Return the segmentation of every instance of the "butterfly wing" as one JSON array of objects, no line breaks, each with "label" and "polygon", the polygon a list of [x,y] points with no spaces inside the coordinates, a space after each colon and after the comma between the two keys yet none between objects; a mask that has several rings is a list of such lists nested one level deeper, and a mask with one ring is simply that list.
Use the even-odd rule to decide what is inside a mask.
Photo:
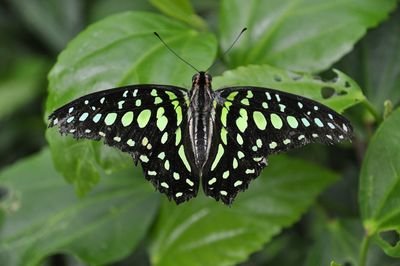
[{"label": "butterfly wing", "polygon": [[189,199],[197,194],[198,180],[191,172],[190,166],[187,161],[183,144],[185,136],[182,128],[185,128],[187,108],[187,91],[181,88],[171,86],[151,85],[135,85],[97,92],[82,97],[69,103],[53,112],[49,117],[49,127],[58,126],[61,134],[72,134],[74,138],[82,138],[96,140],[103,139],[106,144],[119,149],[130,154],[136,163],[140,161],[146,178],[152,182],[157,189],[179,203]]},{"label": "butterfly wing", "polygon": [[[319,142],[331,144],[336,142],[350,139],[352,135],[352,128],[348,120],[331,109],[315,101],[296,95],[270,89],[254,87],[232,87],[216,91],[214,96],[216,103],[215,128],[221,128],[216,133],[216,145],[224,154],[213,167],[212,162],[209,172],[203,181],[204,191],[209,195],[217,199],[222,199],[225,203],[230,204],[239,191],[246,189],[250,181],[259,175],[262,168],[266,166],[268,155],[277,153],[305,145],[312,142]],[[215,161],[219,158],[217,149]],[[229,176],[226,172],[229,168]]]},{"label": "butterfly wing", "polygon": [[223,202],[228,205],[232,203],[238,192],[247,189],[250,181],[258,176],[260,172],[267,162],[264,157],[257,157],[247,154],[242,146],[233,135],[228,133],[227,129],[217,120],[221,113],[221,109],[217,107],[216,118],[214,122],[214,128],[213,147],[209,158],[213,158],[206,164],[204,173],[202,177],[202,184],[205,194]]}]

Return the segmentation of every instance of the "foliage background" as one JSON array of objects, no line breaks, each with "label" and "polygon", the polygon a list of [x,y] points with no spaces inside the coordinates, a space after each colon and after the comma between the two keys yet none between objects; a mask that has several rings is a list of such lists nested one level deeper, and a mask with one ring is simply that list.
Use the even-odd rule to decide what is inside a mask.
[{"label": "foliage background", "polygon": [[[343,265],[399,265],[400,247],[400,112],[398,108],[400,96],[400,11],[395,0],[357,0],[335,1],[312,0],[218,1],[154,0],[147,1],[119,0],[64,1],[54,0],[12,0],[0,2],[0,241],[0,265],[329,265],[333,262]],[[271,156],[269,165],[247,192],[241,194],[232,207],[228,208],[200,194],[196,199],[178,207],[155,192],[127,156],[97,143],[61,137],[53,130],[46,130],[45,118],[55,108],[86,93],[120,85],[151,82],[188,86],[193,71],[170,54],[151,34],[157,30],[179,54],[199,68],[206,68],[218,57],[220,61],[212,71],[215,87],[241,84],[267,86],[300,94],[318,100],[345,114],[356,128],[353,143],[334,146],[310,145],[285,155]],[[232,51],[222,58],[218,56],[244,26],[250,28]]]}]

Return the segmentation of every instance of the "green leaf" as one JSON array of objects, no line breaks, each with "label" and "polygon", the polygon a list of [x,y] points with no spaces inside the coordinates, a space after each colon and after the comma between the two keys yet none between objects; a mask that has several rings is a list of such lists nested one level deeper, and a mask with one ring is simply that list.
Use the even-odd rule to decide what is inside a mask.
[{"label": "green leaf", "polygon": [[[343,112],[347,108],[351,107],[364,99],[361,90],[353,80],[338,70],[334,70],[337,76],[334,81],[323,81],[309,74],[300,74],[280,69],[266,65],[240,67],[234,70],[224,72],[222,76],[213,78],[213,85],[215,88],[227,86],[247,85],[256,86],[267,87],[289,92],[313,99],[329,106],[339,112]],[[325,95],[326,91],[329,94]]]},{"label": "green leaf", "polygon": [[363,36],[368,28],[375,26],[387,17],[388,13],[395,8],[396,0],[377,1],[373,0],[348,0],[336,1],[314,0],[275,0],[265,1],[251,0],[247,1],[235,0],[224,0],[221,5],[220,27],[221,44],[224,50],[230,45],[242,27],[248,27],[248,31],[227,56],[229,65],[234,66],[265,63],[287,69],[316,72],[326,69],[345,54],[349,52],[354,44]]},{"label": "green leaf", "polygon": [[151,261],[156,265],[231,265],[243,261],[252,253],[258,250],[274,236],[278,234],[282,229],[291,225],[298,220],[320,192],[338,178],[335,174],[322,168],[300,160],[292,159],[282,156],[270,157],[270,165],[250,187],[245,193],[241,193],[233,205],[229,208],[220,204],[216,204],[214,200],[200,196],[194,200],[177,207],[172,203],[165,202],[155,227],[154,237],[151,250]]},{"label": "green leaf", "polygon": [[79,30],[83,22],[82,16],[83,12],[83,6],[79,0],[57,1],[59,0],[32,0],[28,1],[22,0],[13,0],[8,3],[19,13],[26,25],[41,36],[41,40],[45,42],[55,51],[61,50],[66,44]]},{"label": "green leaf", "polygon": [[400,234],[400,207],[399,209],[400,196],[400,108],[393,112],[391,116],[385,120],[377,130],[370,143],[362,165],[360,176],[359,195],[360,208],[364,226],[368,236],[376,236],[378,243],[388,255],[393,256],[400,257],[400,241],[393,246],[383,240],[379,234],[386,231],[396,231]]},{"label": "green leaf", "polygon": [[[321,224],[325,225],[322,231],[318,233],[318,236],[315,243],[310,250],[306,259],[305,266],[338,265],[357,265],[358,259],[359,247],[362,237],[363,231],[359,220],[336,220],[326,221]],[[333,258],[336,263],[332,262]]]},{"label": "green leaf", "polygon": [[[209,66],[215,57],[217,46],[215,37],[209,33],[200,33],[164,16],[141,12],[129,12],[112,16],[92,25],[76,37],[60,55],[56,64],[49,75],[49,94],[46,107],[46,116],[57,108],[79,97],[92,92],[130,84],[151,83],[172,84],[185,87],[190,84],[193,70],[170,53],[160,41],[152,34],[156,30],[172,48],[180,55],[201,69]],[[78,141],[71,138],[59,135],[56,129],[49,129],[46,135],[51,148],[56,168],[71,182],[75,183],[79,194],[87,192],[99,179],[99,164],[107,173],[119,168],[122,154],[118,151],[105,148],[103,143],[88,141]],[[122,165],[127,166],[131,161],[124,156]]]},{"label": "green leaf", "polygon": [[203,31],[206,27],[206,23],[200,16],[196,15],[191,4],[189,0],[150,0],[150,3],[157,7],[160,11],[173,18],[175,18],[192,26]]},{"label": "green leaf", "polygon": [[75,194],[72,189],[59,175],[52,166],[49,149],[45,150],[12,166],[0,173],[0,186],[8,190],[7,197],[0,202],[0,213],[6,217],[4,223],[0,230],[0,265],[20,265],[31,266],[38,265],[42,259],[51,254],[64,252],[72,254],[90,265],[106,264],[126,256],[137,246],[146,233],[156,213],[158,205],[158,196],[153,190],[150,184],[142,179],[139,168],[134,168],[128,171],[121,171],[109,176],[103,175],[103,183],[83,199],[76,198]]},{"label": "green leaf", "polygon": [[0,120],[10,115],[31,101],[41,93],[44,91],[39,85],[43,85],[45,74],[49,66],[45,60],[35,57],[18,58],[9,68],[6,73],[3,73],[4,77],[0,77]]}]

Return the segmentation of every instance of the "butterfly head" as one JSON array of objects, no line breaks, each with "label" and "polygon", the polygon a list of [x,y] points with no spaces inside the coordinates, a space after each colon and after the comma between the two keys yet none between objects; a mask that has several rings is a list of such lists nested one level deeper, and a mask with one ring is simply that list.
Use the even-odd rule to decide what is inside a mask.
[{"label": "butterfly head", "polygon": [[192,83],[193,87],[199,87],[197,86],[205,87],[203,86],[211,88],[212,76],[209,74],[203,71],[201,71],[194,75],[193,75],[192,79]]},{"label": "butterfly head", "polygon": [[197,74],[193,75],[192,80],[192,87],[189,93],[191,101],[195,109],[196,109],[202,106],[209,106],[212,101],[212,91],[211,87],[212,77],[207,72],[203,71],[199,71]]}]

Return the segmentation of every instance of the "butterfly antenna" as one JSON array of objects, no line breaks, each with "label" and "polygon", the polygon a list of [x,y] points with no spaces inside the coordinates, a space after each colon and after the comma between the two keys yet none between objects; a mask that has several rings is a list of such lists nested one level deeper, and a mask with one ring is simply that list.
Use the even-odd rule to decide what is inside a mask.
[{"label": "butterfly antenna", "polygon": [[[246,27],[241,30],[241,31],[232,43],[229,48],[228,48],[222,53],[221,57],[225,56],[234,46],[241,36],[247,29]],[[204,72],[208,72],[209,68],[210,69],[215,65],[216,61],[215,62]]]},{"label": "butterfly antenna", "polygon": [[154,35],[159,38],[160,41],[165,45],[167,49],[171,52],[182,61],[191,67],[198,72],[201,72],[190,63],[186,60],[184,59],[180,56],[171,48],[167,45],[167,44],[156,31],[155,33],[154,31]]}]

